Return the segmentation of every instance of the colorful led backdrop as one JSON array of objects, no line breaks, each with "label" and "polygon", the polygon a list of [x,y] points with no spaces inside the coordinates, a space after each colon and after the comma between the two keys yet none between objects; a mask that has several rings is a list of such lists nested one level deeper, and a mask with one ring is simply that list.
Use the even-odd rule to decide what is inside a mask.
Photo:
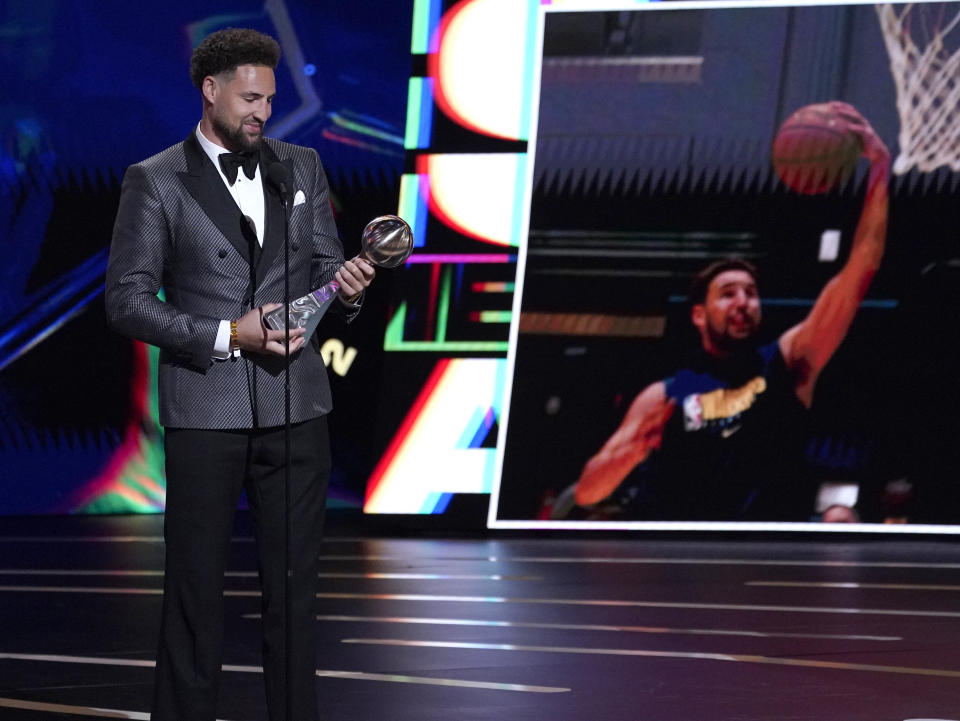
[{"label": "colorful led backdrop", "polygon": [[[5,259],[0,294],[0,461],[3,487],[0,513],[160,511],[164,505],[160,430],[156,425],[154,351],[109,333],[103,320],[102,283],[120,179],[126,166],[186,137],[199,118],[200,103],[186,71],[192,47],[210,31],[230,25],[254,27],[277,37],[283,50],[269,135],[317,148],[330,179],[338,222],[348,253],[356,252],[363,223],[379,214],[396,212],[403,153],[412,4],[385,0],[353,4],[278,0],[170,2],[134,12],[127,3],[66,0],[40,3],[14,2],[0,5],[3,92],[0,102],[0,222]],[[390,280],[388,274],[372,293],[364,322],[349,328],[330,325],[323,345],[339,407],[331,432],[338,464],[331,494],[332,502],[359,507],[378,450],[371,428],[376,411]]]},{"label": "colorful led backdrop", "polygon": [[[522,228],[522,189],[526,173],[526,130],[529,120],[529,71],[534,3],[491,0],[451,3],[420,0],[413,5],[412,66],[407,107],[406,168],[401,180],[400,213],[412,220],[417,250],[398,282],[397,307],[385,333],[385,375],[397,382],[380,413],[379,424],[387,441],[385,452],[370,478],[364,509],[367,513],[438,513],[447,510],[452,498],[489,494],[493,479],[497,423],[501,410],[511,300],[516,269],[516,251]],[[500,37],[498,53],[490,53],[490,38]]]}]

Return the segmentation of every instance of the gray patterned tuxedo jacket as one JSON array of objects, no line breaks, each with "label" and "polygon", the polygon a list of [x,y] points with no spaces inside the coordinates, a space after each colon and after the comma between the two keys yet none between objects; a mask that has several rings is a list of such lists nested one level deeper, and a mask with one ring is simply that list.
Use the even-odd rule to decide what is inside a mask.
[{"label": "gray patterned tuxedo jacket", "polygon": [[[343,261],[343,252],[329,204],[328,185],[316,151],[267,138],[261,147],[260,169],[265,191],[265,229],[262,249],[213,164],[192,132],[188,139],[126,169],[114,230],[106,279],[106,311],[111,328],[125,335],[159,347],[159,403],[161,424],[172,428],[243,429],[284,425],[284,358],[246,353],[240,360],[212,361],[212,351],[221,319],[237,319],[251,308],[283,299],[283,209],[278,193],[266,181],[266,171],[274,161],[284,164],[289,172],[291,197],[300,190],[307,201],[290,206],[290,298],[297,298],[331,280]],[[332,409],[329,383],[317,343],[309,343],[291,358],[291,419],[294,423],[323,415]],[[351,320],[356,311],[335,301],[332,308]]]}]

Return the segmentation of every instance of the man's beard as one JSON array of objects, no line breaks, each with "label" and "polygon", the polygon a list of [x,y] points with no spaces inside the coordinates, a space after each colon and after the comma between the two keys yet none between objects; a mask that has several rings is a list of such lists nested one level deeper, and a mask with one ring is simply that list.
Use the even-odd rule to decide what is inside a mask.
[{"label": "man's beard", "polygon": [[235,128],[230,127],[220,118],[215,115],[212,119],[213,126],[219,136],[227,142],[227,149],[233,152],[245,152],[258,150],[262,142],[262,125],[261,128],[261,134],[252,140],[243,132],[243,121]]},{"label": "man's beard", "polygon": [[724,329],[717,329],[708,323],[707,326],[707,331],[713,346],[722,352],[727,354],[734,355],[751,350],[756,346],[756,340],[758,325],[753,323],[748,333],[742,337],[733,337]]}]

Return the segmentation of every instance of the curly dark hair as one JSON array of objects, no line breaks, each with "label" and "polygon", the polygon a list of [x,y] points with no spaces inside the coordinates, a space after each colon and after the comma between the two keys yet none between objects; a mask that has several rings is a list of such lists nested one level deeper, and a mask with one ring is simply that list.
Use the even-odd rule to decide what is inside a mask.
[{"label": "curly dark hair", "polygon": [[208,35],[194,50],[190,62],[190,76],[195,88],[201,89],[204,78],[234,71],[240,65],[256,65],[265,66],[275,69],[278,65],[281,53],[279,45],[274,38],[252,29],[227,28]]},{"label": "curly dark hair", "polygon": [[741,270],[747,272],[753,279],[756,284],[758,280],[758,272],[756,267],[747,260],[740,258],[726,258],[711,263],[698,272],[692,281],[688,295],[688,305],[691,307],[705,302],[710,283],[718,275],[729,270]]}]

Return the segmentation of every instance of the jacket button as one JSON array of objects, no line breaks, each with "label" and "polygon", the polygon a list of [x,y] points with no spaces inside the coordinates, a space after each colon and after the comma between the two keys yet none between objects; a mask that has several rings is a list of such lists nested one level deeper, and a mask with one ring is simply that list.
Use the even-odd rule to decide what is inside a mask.
[{"label": "jacket button", "polygon": [[223,259],[227,257],[227,251],[224,249],[220,249],[218,253],[219,258]]},{"label": "jacket button", "polygon": [[293,243],[291,246],[291,250],[295,252],[299,250],[299,244],[297,243]]}]

